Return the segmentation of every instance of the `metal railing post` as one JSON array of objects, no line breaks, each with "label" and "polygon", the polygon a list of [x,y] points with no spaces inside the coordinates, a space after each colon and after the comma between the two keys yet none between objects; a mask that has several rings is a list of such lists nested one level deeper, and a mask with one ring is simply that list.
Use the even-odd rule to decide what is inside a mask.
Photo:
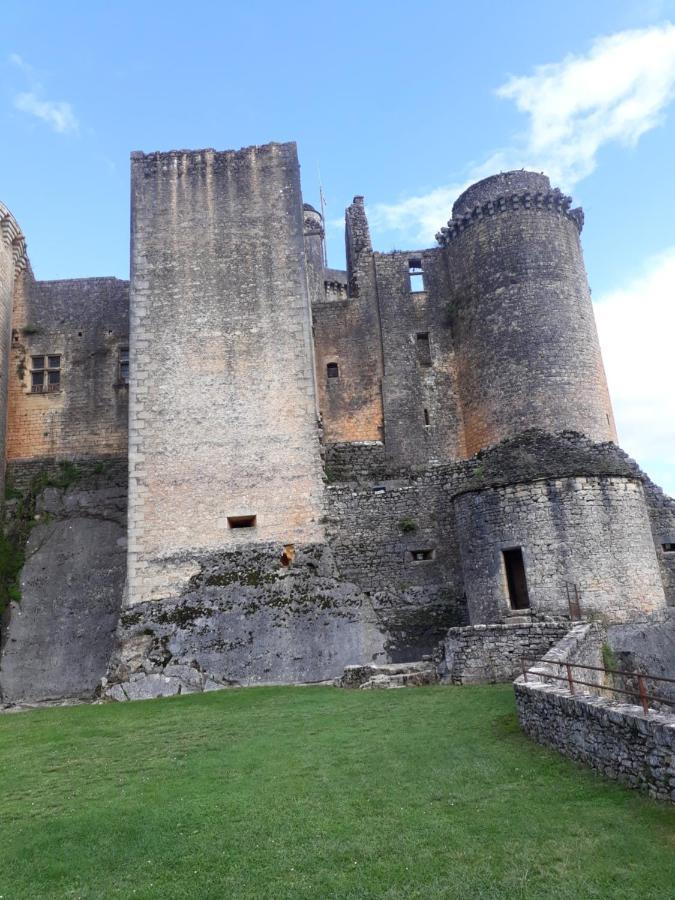
[{"label": "metal railing post", "polygon": [[643,676],[640,674],[637,675],[638,689],[639,695],[645,715],[648,713],[649,706],[647,693],[644,682]]},{"label": "metal railing post", "polygon": [[571,694],[575,694],[574,683],[572,673],[571,665],[568,663],[566,663],[567,678],[570,692]]}]

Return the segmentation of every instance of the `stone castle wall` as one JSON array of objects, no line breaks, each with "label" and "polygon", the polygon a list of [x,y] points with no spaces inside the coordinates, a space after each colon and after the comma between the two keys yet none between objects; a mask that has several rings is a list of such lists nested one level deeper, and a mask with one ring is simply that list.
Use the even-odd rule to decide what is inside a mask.
[{"label": "stone castle wall", "polygon": [[[120,351],[128,347],[128,282],[113,278],[99,278],[53,281],[35,281],[27,270],[18,281],[13,314],[9,396],[7,458],[10,465],[28,460],[71,459],[114,455],[127,456],[128,386],[120,376]],[[32,356],[60,355],[61,365],[59,391],[46,393],[31,392],[31,364]]]},{"label": "stone castle wall", "polygon": [[[132,229],[130,435],[129,599],[133,603],[180,594],[195,569],[189,553],[232,548],[253,541],[311,542],[323,539],[321,516],[322,480],[311,344],[311,331],[298,160],[294,144],[272,144],[233,152],[196,151],[133,156],[132,163]],[[254,529],[232,527],[237,518],[256,516]]]},{"label": "stone castle wall", "polygon": [[[346,235],[348,270],[348,291],[345,297],[341,291],[326,290],[324,296],[313,302],[314,337],[316,356],[316,375],[319,405],[323,417],[324,439],[327,444],[349,441],[382,440],[383,436],[381,326],[371,241],[362,197],[356,197],[346,212]],[[338,365],[338,377],[328,377],[328,364]],[[334,276],[326,272],[329,287]]]},{"label": "stone castle wall", "polygon": [[[374,254],[381,322],[384,369],[382,384],[386,454],[391,463],[403,466],[422,466],[462,458],[464,454],[462,421],[458,395],[454,341],[450,324],[448,275],[443,252],[437,249],[414,253]],[[421,264],[424,290],[411,290],[409,268],[411,260]]]}]

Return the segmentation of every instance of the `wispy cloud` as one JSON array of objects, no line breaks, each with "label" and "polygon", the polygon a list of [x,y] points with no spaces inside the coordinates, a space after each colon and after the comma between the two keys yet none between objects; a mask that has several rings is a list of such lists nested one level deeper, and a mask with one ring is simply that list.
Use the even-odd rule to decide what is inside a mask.
[{"label": "wispy cloud", "polygon": [[18,92],[13,99],[13,104],[16,109],[27,114],[31,115],[44,122],[54,131],[59,134],[76,133],[79,129],[79,124],[72,106],[69,102],[61,100],[57,101],[45,99],[43,88],[36,78],[35,71],[19,54],[13,53],[7,58],[10,64],[23,72],[30,84],[30,90]]},{"label": "wispy cloud", "polygon": [[673,302],[673,285],[675,281],[675,246],[648,262],[641,275],[625,287],[602,296],[595,302],[595,311],[606,370],[622,445],[675,497],[675,400],[669,368],[672,352],[672,336],[675,331],[675,306]]},{"label": "wispy cloud", "polygon": [[22,92],[14,97],[14,108],[32,115],[45,122],[57,133],[77,132],[79,125],[71,104],[65,101],[52,101],[40,99],[34,92]]},{"label": "wispy cloud", "polygon": [[468,169],[465,179],[391,204],[377,204],[369,210],[374,230],[405,231],[410,239],[426,243],[448,218],[453,200],[468,184],[495,172],[523,167],[546,172],[558,186],[569,191],[596,168],[599,149],[610,141],[633,147],[643,134],[661,123],[666,108],[675,96],[675,25],[668,23],[639,30],[630,30],[597,39],[585,56],[568,56],[563,61],[536,67],[532,75],[511,77],[495,91],[498,97],[512,101],[529,118],[524,133],[514,136],[509,146],[495,151],[483,162]]},{"label": "wispy cloud", "polygon": [[630,146],[635,144],[644,133],[659,124],[664,110],[675,94],[675,26],[670,24],[637,31],[628,31],[598,39],[586,57],[569,57],[560,63],[538,67],[532,76],[512,78],[497,91],[498,96],[514,101],[519,110],[529,115],[530,123],[522,156],[525,164],[535,163],[544,168],[565,187],[571,187],[594,170],[599,149],[604,144],[614,141]]}]

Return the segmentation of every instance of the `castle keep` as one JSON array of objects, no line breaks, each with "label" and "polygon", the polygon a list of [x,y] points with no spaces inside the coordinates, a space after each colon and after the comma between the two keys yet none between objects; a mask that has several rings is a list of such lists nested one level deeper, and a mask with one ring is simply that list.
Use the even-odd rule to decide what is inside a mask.
[{"label": "castle keep", "polygon": [[8,521],[29,509],[36,525],[26,532],[25,565],[7,592],[0,660],[0,691],[5,701],[91,695],[102,681],[105,695],[122,699],[240,684],[318,681],[338,676],[345,665],[412,660],[433,652],[452,627],[514,621],[546,623],[580,615],[632,622],[675,604],[675,506],[619,448],[580,245],[583,215],[544,175],[523,171],[501,173],[472,186],[459,197],[433,248],[381,254],[373,250],[362,196],[346,210],[346,271],[325,268],[322,215],[303,200],[296,146],[290,142],[216,153],[212,150],[131,154],[131,282],[108,278],[40,282],[32,274],[21,229],[9,211],[0,204],[0,439],[9,488]]}]

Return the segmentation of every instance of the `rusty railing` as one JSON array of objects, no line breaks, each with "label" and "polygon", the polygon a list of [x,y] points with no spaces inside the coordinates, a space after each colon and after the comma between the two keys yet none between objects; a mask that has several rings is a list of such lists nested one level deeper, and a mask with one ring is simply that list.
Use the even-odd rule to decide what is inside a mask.
[{"label": "rusty railing", "polygon": [[[534,674],[542,678],[549,678],[565,682],[571,694],[575,694],[575,685],[586,686],[599,690],[612,692],[638,698],[645,714],[648,713],[650,701],[662,703],[675,707],[675,699],[649,694],[645,682],[648,681],[675,684],[675,679],[646,673],[611,669],[583,664],[562,662],[554,660],[537,659],[522,657],[521,664],[523,679],[527,682],[528,672],[534,664],[544,666],[550,666],[554,665],[565,669],[565,675],[558,675],[548,672],[540,671]],[[580,669],[598,672],[608,675],[618,675],[637,680],[637,690],[632,690],[584,681],[573,676],[573,669]]]}]

